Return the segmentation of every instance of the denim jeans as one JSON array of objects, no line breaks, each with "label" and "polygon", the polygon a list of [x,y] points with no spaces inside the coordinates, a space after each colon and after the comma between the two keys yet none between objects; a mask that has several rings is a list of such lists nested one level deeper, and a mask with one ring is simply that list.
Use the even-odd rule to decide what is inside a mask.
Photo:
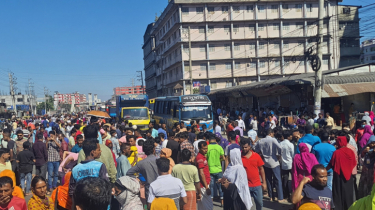
[{"label": "denim jeans", "polygon": [[210,174],[211,182],[210,180],[211,197],[212,199],[215,196],[217,196],[217,191],[219,191],[220,200],[221,199],[223,199],[223,193],[221,188],[221,184],[216,182],[218,181],[218,180],[222,178],[222,172],[218,173]]},{"label": "denim jeans", "polygon": [[251,197],[253,197],[256,207],[256,210],[262,210],[263,206],[263,195],[262,186],[259,186],[255,187],[249,187],[249,192],[250,190]]},{"label": "denim jeans", "polygon": [[[25,193],[29,193],[30,192],[30,188],[32,176],[32,173],[30,172],[28,173],[20,173],[21,188],[26,191],[25,192]],[[26,189],[25,186],[25,179],[26,181]]]},{"label": "denim jeans", "polygon": [[327,172],[327,187],[331,190],[332,190],[332,186],[333,176],[333,172],[329,172],[328,174]]},{"label": "denim jeans", "polygon": [[[60,162],[58,161],[54,162],[48,162],[48,188],[50,189],[55,188],[57,187],[58,175],[58,170]],[[53,179],[53,183],[52,181]]]},{"label": "denim jeans", "polygon": [[272,168],[264,167],[264,169],[266,177],[267,182],[268,194],[271,199],[274,199],[276,196],[273,192],[273,188],[275,185],[276,189],[276,192],[277,196],[278,200],[283,200],[283,193],[281,177],[280,170],[280,166],[276,166],[278,167]]}]

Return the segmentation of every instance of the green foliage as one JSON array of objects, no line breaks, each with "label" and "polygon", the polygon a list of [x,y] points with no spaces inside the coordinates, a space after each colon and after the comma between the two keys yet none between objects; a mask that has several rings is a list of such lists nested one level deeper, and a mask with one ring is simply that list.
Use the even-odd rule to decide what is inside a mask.
[{"label": "green foliage", "polygon": [[194,88],[193,90],[193,94],[199,94],[199,89],[198,88]]},{"label": "green foliage", "polygon": [[[47,99],[47,110],[54,110],[54,102],[53,97],[49,95]],[[45,109],[45,102],[41,102],[43,103],[39,103],[37,106],[37,112],[41,112],[40,111]]]}]

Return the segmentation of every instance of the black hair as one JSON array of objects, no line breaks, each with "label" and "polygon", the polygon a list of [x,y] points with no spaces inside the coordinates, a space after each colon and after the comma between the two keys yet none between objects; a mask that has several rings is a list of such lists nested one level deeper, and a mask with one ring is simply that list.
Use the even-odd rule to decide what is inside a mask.
[{"label": "black hair", "polygon": [[202,130],[207,129],[207,128],[206,124],[203,124],[202,126]]},{"label": "black hair", "polygon": [[84,130],[84,134],[85,138],[97,138],[98,136],[98,126],[97,128],[96,124],[94,125],[90,125],[86,126]]},{"label": "black hair", "polygon": [[158,170],[164,173],[168,172],[170,167],[170,160],[166,158],[158,158],[160,159],[156,159],[156,164],[158,168]]},{"label": "black hair", "polygon": [[4,129],[3,132],[3,134],[7,133],[5,134],[10,134],[11,133],[10,129]]},{"label": "black hair", "polygon": [[137,143],[138,145],[139,146],[143,146],[145,141],[141,139],[140,140],[139,139]]},{"label": "black hair", "polygon": [[195,122],[194,120],[191,120],[190,123],[191,127]]},{"label": "black hair", "polygon": [[83,143],[82,149],[84,152],[86,156],[86,157],[90,156],[91,152],[95,150],[96,150],[98,145],[96,145],[100,142],[95,138],[89,138],[91,139],[86,139]]},{"label": "black hair", "polygon": [[248,126],[249,130],[252,130],[253,129],[253,125],[251,124],[249,125]]},{"label": "black hair", "polygon": [[6,176],[2,177],[0,177],[0,187],[2,187],[6,184],[10,184],[11,187],[13,187],[13,181],[10,177]]},{"label": "black hair", "polygon": [[77,183],[73,196],[76,205],[80,207],[83,210],[93,210],[91,209],[100,210],[107,210],[111,200],[112,194],[112,185],[106,180],[96,177],[88,177],[84,178]]},{"label": "black hair", "polygon": [[241,138],[240,144],[243,146],[247,144],[250,146],[251,146],[251,144],[250,139],[246,138],[242,139]]},{"label": "black hair", "polygon": [[228,131],[228,139],[229,141],[233,141],[236,140],[236,133],[234,131],[230,131],[229,133]]},{"label": "black hair", "polygon": [[[74,128],[77,130],[79,130],[81,126],[79,125],[81,124],[74,124]],[[86,127],[88,127],[87,125]]]},{"label": "black hair", "polygon": [[200,141],[198,144],[198,148],[200,149],[204,146],[208,146],[207,145],[206,141]]},{"label": "black hair", "polygon": [[317,175],[317,171],[320,169],[324,170],[327,168],[323,166],[325,165],[319,164],[317,164],[316,166],[315,164],[311,170],[311,175],[313,176]]},{"label": "black hair", "polygon": [[216,141],[216,136],[212,133],[208,133],[210,134],[206,136],[208,136],[208,140],[210,140],[215,139]]},{"label": "black hair", "polygon": [[313,128],[309,123],[307,126],[306,124],[305,131],[306,134],[311,134],[313,132]]},{"label": "black hair", "polygon": [[191,126],[188,126],[186,127],[187,131],[191,130]]},{"label": "black hair", "polygon": [[159,138],[163,138],[164,139],[165,138],[165,134],[163,133],[159,133],[158,136]]},{"label": "black hair", "polygon": [[330,131],[330,135],[337,135],[338,134],[338,130],[337,129],[333,129]]},{"label": "black hair", "polygon": [[131,147],[130,143],[126,142],[126,143],[121,144],[120,148],[121,152],[127,148],[125,147]]},{"label": "black hair", "polygon": [[23,148],[25,149],[29,149],[30,147],[30,143],[27,141],[26,140],[23,144]]},{"label": "black hair", "polygon": [[80,134],[81,135],[77,135],[76,137],[77,141],[79,139],[83,139],[83,136]]},{"label": "black hair", "polygon": [[45,136],[41,133],[38,133],[37,136],[38,141],[39,139],[43,139],[44,137]]},{"label": "black hair", "polygon": [[152,131],[150,129],[145,132],[148,133],[152,134]]},{"label": "black hair", "polygon": [[204,133],[203,132],[199,132],[197,135],[197,139],[203,139],[204,137]]},{"label": "black hair", "polygon": [[274,130],[270,128],[270,129],[267,130],[267,135],[269,135],[275,132],[274,131]]},{"label": "black hair", "polygon": [[239,137],[241,133],[240,130],[239,130],[232,131],[235,133],[235,135],[239,135]]},{"label": "black hair", "polygon": [[292,134],[293,133],[289,130],[284,130],[282,133],[284,139],[285,139],[289,138]]},{"label": "black hair", "polygon": [[110,133],[111,136],[113,134],[117,132],[115,130],[111,130]]},{"label": "black hair", "polygon": [[181,157],[182,161],[189,161],[191,157],[191,151],[185,148],[185,150],[184,148],[181,152]]},{"label": "black hair", "polygon": [[185,140],[188,139],[188,135],[187,132],[182,132],[184,133],[180,133],[180,138],[185,139]]},{"label": "black hair", "polygon": [[18,130],[16,133],[16,135],[21,134],[23,134],[23,131],[22,130]]},{"label": "black hair", "polygon": [[6,148],[1,148],[0,151],[0,156],[1,156],[6,153],[10,153],[10,150]]},{"label": "black hair", "polygon": [[36,175],[32,180],[31,183],[31,187],[35,189],[36,185],[39,181],[42,181],[46,183],[46,181],[44,177]]},{"label": "black hair", "polygon": [[49,132],[49,136],[50,135],[53,134],[51,135],[56,135],[56,132],[52,130],[52,131]]},{"label": "black hair", "polygon": [[342,128],[347,127],[349,127],[349,124],[347,123],[342,123]]},{"label": "black hair", "polygon": [[155,143],[160,144],[161,140],[159,137],[157,137],[154,139]]},{"label": "black hair", "polygon": [[155,145],[154,146],[154,141],[152,140],[148,140],[150,141],[145,141],[142,147],[144,152],[147,156],[153,154]]}]

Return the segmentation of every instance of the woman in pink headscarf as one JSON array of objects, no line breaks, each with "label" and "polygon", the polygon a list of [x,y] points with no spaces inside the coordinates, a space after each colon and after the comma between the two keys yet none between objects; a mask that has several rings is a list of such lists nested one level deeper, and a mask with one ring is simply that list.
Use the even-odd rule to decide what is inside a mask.
[{"label": "woman in pink headscarf", "polygon": [[373,111],[370,111],[369,117],[371,118],[371,119],[370,123],[372,127],[374,124],[374,120],[375,116]]},{"label": "woman in pink headscarf", "polygon": [[313,166],[319,164],[314,154],[310,153],[309,150],[308,146],[304,143],[300,143],[299,146],[300,154],[296,154],[293,161],[292,170],[291,172],[292,176],[292,190],[295,191],[295,190],[298,186],[300,182],[304,177],[308,177],[312,180],[313,179],[311,175],[311,170]]},{"label": "woman in pink headscarf", "polygon": [[371,129],[371,126],[367,125],[365,125],[363,134],[361,139],[360,140],[359,144],[360,148],[358,148],[359,150],[363,148],[368,142],[368,141],[372,135],[374,135]]}]

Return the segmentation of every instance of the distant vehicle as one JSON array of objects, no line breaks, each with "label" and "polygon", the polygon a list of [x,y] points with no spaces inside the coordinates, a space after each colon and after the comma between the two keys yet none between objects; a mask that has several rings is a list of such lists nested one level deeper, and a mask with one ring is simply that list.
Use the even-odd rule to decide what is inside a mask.
[{"label": "distant vehicle", "polygon": [[7,106],[6,103],[0,103],[0,118],[10,119],[12,117],[12,113],[14,113],[13,111],[9,110],[7,110]]},{"label": "distant vehicle", "polygon": [[115,118],[117,117],[116,112],[116,106],[112,105],[106,105],[106,112],[111,116],[109,117]]},{"label": "distant vehicle", "polygon": [[137,125],[137,128],[141,130],[148,130],[150,121],[149,106],[148,96],[146,95],[140,95],[128,94],[130,95],[125,95],[117,96],[116,99],[116,117],[124,120],[128,120],[128,122],[134,124],[132,125]]},{"label": "distant vehicle", "polygon": [[200,120],[199,125],[202,129],[202,125],[206,125],[208,131],[213,131],[213,119],[211,102],[209,98],[205,95],[184,95],[182,96],[175,96],[159,97],[155,99],[154,114],[154,119],[157,124],[162,123],[166,123],[168,129],[172,129],[174,123],[183,121],[186,126],[190,126],[190,122],[193,120]]}]

